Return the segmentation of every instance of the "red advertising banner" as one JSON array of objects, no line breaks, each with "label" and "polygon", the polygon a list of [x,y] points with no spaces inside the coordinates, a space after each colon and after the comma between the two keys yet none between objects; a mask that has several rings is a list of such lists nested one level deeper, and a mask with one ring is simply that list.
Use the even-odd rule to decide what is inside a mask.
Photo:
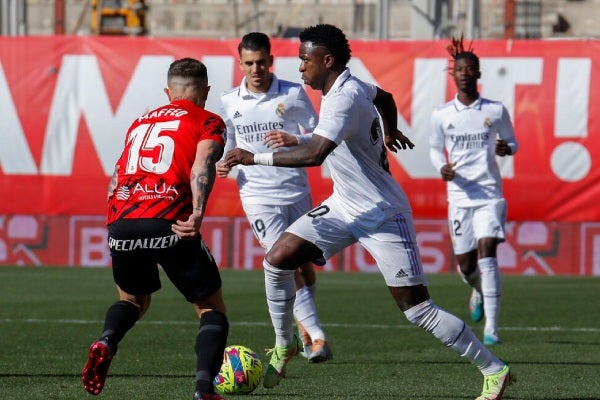
[{"label": "red advertising banner", "polygon": [[[0,187],[4,198],[0,203],[0,264],[107,266],[110,260],[106,252],[104,220],[106,188],[127,129],[133,118],[167,101],[163,91],[168,65],[175,59],[189,56],[201,59],[208,66],[211,91],[206,108],[218,112],[220,92],[240,83],[242,75],[237,64],[237,40],[211,40],[57,36],[53,37],[0,37]],[[507,273],[600,275],[600,214],[596,201],[600,196],[600,115],[591,111],[600,109],[600,40],[518,41],[474,41],[473,46],[481,61],[480,91],[484,97],[502,101],[509,110],[520,145],[519,154],[501,163],[509,212],[508,241],[500,247],[500,262]],[[351,41],[352,53],[350,72],[393,93],[399,108],[399,127],[417,145],[413,150],[390,155],[392,172],[412,200],[424,265],[431,272],[450,272],[453,261],[446,224],[446,187],[430,164],[428,153],[429,117],[434,107],[455,95],[454,85],[447,72],[448,64],[445,41],[383,42]],[[213,192],[203,233],[221,265],[237,268],[259,268],[263,251],[255,242],[243,216],[234,179],[218,179]],[[300,82],[297,40],[273,40],[274,71],[280,78]],[[368,255],[355,246],[331,260],[324,269],[368,272],[376,269]],[[310,168],[309,177],[315,203],[331,193],[331,182],[325,169]],[[320,93],[307,88],[311,100],[319,107]]]}]

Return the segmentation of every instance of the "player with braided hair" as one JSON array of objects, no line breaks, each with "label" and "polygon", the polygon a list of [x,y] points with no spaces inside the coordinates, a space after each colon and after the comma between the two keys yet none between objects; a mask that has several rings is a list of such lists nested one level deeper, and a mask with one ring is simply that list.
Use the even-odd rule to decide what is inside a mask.
[{"label": "player with braided hair", "polygon": [[447,185],[449,227],[458,264],[458,270],[465,282],[472,288],[469,304],[472,321],[479,322],[485,315],[484,344],[491,345],[500,343],[498,331],[501,285],[497,256],[497,245],[505,240],[506,202],[503,196],[501,176],[495,156],[514,155],[518,149],[511,120],[507,110],[501,103],[480,97],[476,81],[481,77],[479,60],[471,45],[465,47],[462,35],[460,39],[453,38],[447,49],[451,57],[449,72],[455,82],[458,92],[452,100],[436,108],[431,116],[430,155],[431,161]]},{"label": "player with braided hair", "polygon": [[413,143],[397,129],[398,111],[392,94],[352,75],[346,65],[350,58],[350,47],[343,32],[336,26],[321,24],[309,27],[300,33],[300,70],[304,83],[323,93],[318,123],[309,141],[284,152],[252,153],[238,147],[227,153],[225,161],[228,165],[267,165],[285,167],[317,166],[325,162],[333,179],[333,193],[324,201],[290,225],[269,250],[263,262],[268,306],[276,338],[263,383],[267,389],[278,385],[285,376],[287,363],[298,352],[299,344],[293,333],[294,270],[303,263],[321,257],[328,258],[355,243],[360,243],[375,260],[393,299],[408,321],[430,333],[445,345],[475,365],[484,376],[484,388],[477,400],[500,400],[506,388],[514,379],[510,367],[491,353],[476,336],[465,322],[440,307],[430,298],[417,243],[410,203],[402,188],[390,173],[386,150],[395,152],[414,147]]}]

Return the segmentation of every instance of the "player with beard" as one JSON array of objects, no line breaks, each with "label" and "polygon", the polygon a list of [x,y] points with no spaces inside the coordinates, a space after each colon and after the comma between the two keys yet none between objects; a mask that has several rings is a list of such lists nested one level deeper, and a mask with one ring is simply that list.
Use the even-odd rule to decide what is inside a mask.
[{"label": "player with beard", "polygon": [[90,346],[87,362],[82,370],[82,380],[85,391],[97,396],[103,389],[110,365],[124,336],[146,312],[151,302],[152,293],[160,289],[159,264],[174,285],[193,306],[201,322],[195,342],[196,364],[194,400],[221,400],[221,396],[215,394],[213,382],[221,367],[229,329],[222,293],[220,273],[212,255],[202,239],[199,232],[216,174],[216,164],[223,152],[225,136],[225,124],[219,116],[203,109],[210,89],[205,65],[195,59],[185,58],[172,63],[168,71],[166,94],[171,102],[136,119],[127,132],[124,149],[116,164],[112,180],[109,186],[107,215],[108,241],[112,259],[112,272],[120,299],[108,308],[100,338]]},{"label": "player with beard", "polygon": [[[317,115],[304,90],[300,84],[278,79],[270,70],[273,64],[270,39],[262,32],[251,32],[244,36],[238,46],[240,68],[245,74],[240,85],[223,93],[221,97],[221,115],[227,125],[227,140],[225,152],[237,147],[254,152],[274,151],[283,152],[300,143],[310,140],[310,134],[302,135],[301,127],[306,132],[312,132],[317,123]],[[237,179],[242,205],[254,235],[267,252],[289,225],[313,207],[306,170],[302,168],[276,168],[265,166],[249,167],[239,165]],[[300,265],[295,274],[296,294],[294,305],[294,314],[304,347],[304,354],[311,363],[324,362],[334,357],[319,319],[314,298],[316,291],[316,279],[313,264],[310,260]],[[227,177],[231,168],[223,162],[218,162],[217,172],[220,177]]]}]

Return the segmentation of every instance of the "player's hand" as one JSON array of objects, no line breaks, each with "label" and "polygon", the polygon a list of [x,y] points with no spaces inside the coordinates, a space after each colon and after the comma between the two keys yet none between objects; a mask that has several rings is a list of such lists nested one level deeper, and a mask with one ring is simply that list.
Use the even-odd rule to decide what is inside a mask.
[{"label": "player's hand", "polygon": [[200,228],[203,218],[203,213],[192,213],[186,221],[177,220],[174,224],[171,225],[171,230],[177,235],[180,240],[190,240],[195,238],[199,233]]},{"label": "player's hand", "polygon": [[299,141],[296,135],[286,133],[282,131],[276,130],[272,130],[267,132],[265,136],[264,144],[271,149],[275,149],[280,147],[284,147],[295,146],[299,144]]},{"label": "player's hand", "polygon": [[392,134],[386,134],[384,139],[386,147],[391,151],[395,153],[399,150],[404,150],[408,148],[410,149],[414,148],[414,144],[406,136],[405,137],[401,131],[396,129]]},{"label": "player's hand", "polygon": [[227,167],[231,168],[236,165],[254,165],[254,154],[246,150],[238,148],[235,148],[227,153],[225,159],[225,163]]},{"label": "player's hand", "polygon": [[443,180],[446,181],[452,181],[455,175],[454,166],[456,166],[456,162],[455,162],[451,164],[445,164],[441,169],[441,175]]},{"label": "player's hand", "polygon": [[226,178],[231,170],[231,166],[230,168],[224,161],[220,161],[216,164],[216,168],[217,176],[221,178]]},{"label": "player's hand", "polygon": [[512,151],[510,147],[507,142],[501,139],[497,139],[495,151],[496,155],[503,157],[504,156],[513,154],[512,153]]}]

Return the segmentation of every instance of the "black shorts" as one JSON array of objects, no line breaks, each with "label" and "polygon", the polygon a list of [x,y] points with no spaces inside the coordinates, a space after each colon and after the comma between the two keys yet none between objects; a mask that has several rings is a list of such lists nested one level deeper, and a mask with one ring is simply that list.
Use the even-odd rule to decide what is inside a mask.
[{"label": "black shorts", "polygon": [[172,221],[157,219],[123,219],[114,222],[108,226],[108,239],[112,262],[113,277],[116,284],[127,293],[134,295],[141,295],[150,294],[160,289],[159,268],[160,265],[170,280],[189,302],[205,299],[220,289],[222,284],[218,268],[211,253],[199,235],[194,240],[178,240],[176,235],[171,231]]}]

